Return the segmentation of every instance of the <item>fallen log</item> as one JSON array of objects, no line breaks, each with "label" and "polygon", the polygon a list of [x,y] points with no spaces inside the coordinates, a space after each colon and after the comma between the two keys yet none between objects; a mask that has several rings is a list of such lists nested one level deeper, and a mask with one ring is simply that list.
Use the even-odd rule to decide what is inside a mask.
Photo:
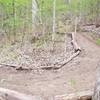
[{"label": "fallen log", "polygon": [[85,91],[73,93],[70,94],[60,95],[55,96],[55,100],[91,100],[92,99],[93,91],[91,90],[87,90],[89,91]]},{"label": "fallen log", "polygon": [[92,26],[96,24],[94,23],[85,23],[87,24],[83,24],[83,26]]},{"label": "fallen log", "polygon": [[0,62],[0,67],[3,66],[10,67],[16,69],[18,71],[29,71],[34,70],[36,69],[22,67],[22,66],[11,65],[9,64],[1,64]]},{"label": "fallen log", "polygon": [[54,67],[54,69],[59,69],[66,65],[68,63],[80,54],[80,51],[75,52],[74,54],[64,61],[62,63],[60,66],[61,67],[56,68],[58,67]]},{"label": "fallen log", "polygon": [[56,63],[52,68],[52,66],[48,67],[44,67],[40,69],[47,70],[56,70],[62,68],[64,66],[76,57],[80,54],[81,50],[80,46],[78,45],[75,37],[75,33],[73,31],[71,34],[72,41],[71,42],[74,48],[75,53],[72,55],[67,59],[62,62],[59,62],[56,67]]},{"label": "fallen log", "polygon": [[[30,71],[33,70],[32,68],[18,67],[18,68],[16,68],[17,71]],[[34,70],[35,70],[35,69]]]},{"label": "fallen log", "polygon": [[99,66],[98,70],[99,69],[97,76],[96,84],[95,85],[94,92],[92,100],[100,100],[100,64],[99,64],[98,68]]},{"label": "fallen log", "polygon": [[56,68],[53,69],[60,69],[61,68],[68,63],[73,59],[79,55],[81,51],[81,49],[79,45],[78,45],[75,37],[75,33],[73,31],[71,34],[72,42],[71,42],[74,48],[75,52],[74,54],[64,61],[62,63],[60,67]]},{"label": "fallen log", "polygon": [[[72,32],[71,35],[72,41],[71,42],[74,48],[75,53],[72,55],[67,59],[62,62],[60,62],[56,65],[55,63],[53,66],[46,67],[48,66],[44,67],[43,67],[39,69],[46,70],[53,70],[51,69],[56,70],[61,68],[68,63],[73,59],[80,54],[81,50],[81,49],[77,43],[75,36],[75,32]],[[14,68],[19,71],[27,70],[31,71],[29,70],[34,70],[36,69],[28,68],[22,68],[24,67],[20,66],[19,67],[14,65],[0,64],[1,66],[5,66]]]},{"label": "fallen log", "polygon": [[74,54],[64,61],[59,63],[58,66],[55,66],[51,67],[53,66],[45,67],[41,68],[41,69],[46,70],[56,70],[61,68],[68,63],[73,59],[80,54],[80,51],[75,52]]},{"label": "fallen log", "polygon": [[0,66],[4,66],[13,68],[17,68],[18,67],[14,65],[4,64],[0,63]]},{"label": "fallen log", "polygon": [[77,41],[75,37],[75,33],[73,31],[71,35],[72,41],[71,42],[74,48],[75,52],[80,51],[81,51],[81,49],[79,45],[78,46]]},{"label": "fallen log", "polygon": [[26,95],[15,91],[3,88],[0,88],[0,100],[43,100],[40,96],[36,96]]}]

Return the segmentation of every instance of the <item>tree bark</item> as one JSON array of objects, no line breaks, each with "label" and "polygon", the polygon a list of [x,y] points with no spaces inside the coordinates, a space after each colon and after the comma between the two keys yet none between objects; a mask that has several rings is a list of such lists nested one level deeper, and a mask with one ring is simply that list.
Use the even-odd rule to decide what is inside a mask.
[{"label": "tree bark", "polygon": [[53,41],[52,46],[52,51],[54,51],[55,39],[55,35],[56,29],[55,31],[56,27],[56,0],[54,0],[53,3],[53,19],[52,32],[52,43]]},{"label": "tree bark", "polygon": [[81,50],[81,48],[79,47],[75,38],[75,34],[74,31],[71,35],[73,36],[71,36],[72,38],[72,44],[74,48],[75,52],[73,55],[72,55],[67,59],[66,59],[62,62],[57,63],[57,67],[56,65],[55,67],[56,64],[53,65],[55,66],[46,67],[42,67],[41,69],[46,70],[52,70],[50,69],[56,70],[61,68],[71,61],[73,59],[80,54]]},{"label": "tree bark", "polygon": [[16,11],[15,4],[15,0],[13,0],[12,4],[13,8],[13,33],[14,37],[13,40],[14,38],[13,43],[16,41]]},{"label": "tree bark", "polygon": [[97,0],[96,3],[96,15],[95,24],[97,28],[100,27],[100,0]]},{"label": "tree bark", "polygon": [[0,100],[43,100],[43,98],[39,96],[33,96],[24,94],[11,90],[3,88],[0,88]]},{"label": "tree bark", "polygon": [[94,92],[92,100],[100,100],[100,69],[99,69],[96,82],[94,90]]},{"label": "tree bark", "polygon": [[86,90],[88,91],[83,91],[69,94],[59,95],[55,96],[55,100],[91,100],[93,93],[93,91],[91,90]]},{"label": "tree bark", "polygon": [[32,24],[34,25],[36,13],[37,11],[37,2],[34,0],[32,0]]}]

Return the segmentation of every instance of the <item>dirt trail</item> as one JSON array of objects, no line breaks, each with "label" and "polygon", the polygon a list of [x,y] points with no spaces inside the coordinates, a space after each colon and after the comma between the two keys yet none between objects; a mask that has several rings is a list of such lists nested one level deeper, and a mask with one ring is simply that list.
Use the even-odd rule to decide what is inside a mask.
[{"label": "dirt trail", "polygon": [[81,35],[82,34],[77,34],[77,37],[78,43],[81,47],[82,49],[82,53],[77,57],[70,63],[68,64],[63,68],[57,71],[47,71],[39,72],[25,71],[19,72],[12,69],[7,69],[9,68],[3,69],[5,68],[0,68],[0,87],[3,87],[11,89],[16,90],[23,93],[35,95],[49,96],[54,95],[59,95],[63,94],[70,93],[77,91],[92,89],[93,89],[95,81],[97,65],[99,63],[100,59],[100,48],[97,46],[92,42],[86,38]]}]

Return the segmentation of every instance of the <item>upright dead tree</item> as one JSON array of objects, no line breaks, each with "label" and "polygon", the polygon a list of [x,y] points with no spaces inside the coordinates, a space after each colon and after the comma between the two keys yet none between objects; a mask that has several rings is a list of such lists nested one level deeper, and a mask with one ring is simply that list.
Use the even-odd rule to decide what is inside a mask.
[{"label": "upright dead tree", "polygon": [[53,31],[52,35],[52,39],[53,45],[52,43],[53,47],[52,45],[52,51],[54,51],[54,47],[55,41],[54,43],[55,39],[55,37],[56,29],[55,31],[56,27],[56,0],[54,0],[53,3],[53,20],[52,33]]},{"label": "upright dead tree", "polygon": [[1,23],[0,26],[1,24],[0,28],[3,28],[3,6],[1,2],[0,5],[0,19]]},{"label": "upright dead tree", "polygon": [[66,20],[66,31],[64,41],[65,39],[65,54],[68,54],[66,53],[68,49],[67,45],[68,43],[68,35],[70,32],[70,20]]},{"label": "upright dead tree", "polygon": [[66,3],[70,3],[72,1],[70,0],[65,0],[68,2]]},{"label": "upright dead tree", "polygon": [[55,23],[56,17],[55,19],[56,15],[56,0],[54,0],[53,3],[53,33],[55,33],[55,25],[56,21]]},{"label": "upright dead tree", "polygon": [[34,25],[36,13],[37,13],[37,4],[36,0],[32,0],[32,24]]},{"label": "upright dead tree", "polygon": [[75,34],[76,36],[77,30],[78,18],[76,16],[75,23]]},{"label": "upright dead tree", "polygon": [[96,14],[95,23],[96,27],[100,27],[100,0],[96,0]]},{"label": "upright dead tree", "polygon": [[[70,25],[69,24],[70,20],[66,20],[66,27],[65,40],[65,55],[67,51],[67,42],[68,44],[67,37],[68,37],[67,34],[68,34],[70,30],[68,29],[70,29]],[[70,6],[70,0],[65,0],[68,6],[69,4]],[[70,13],[70,8],[69,11]]]},{"label": "upright dead tree", "polygon": [[15,42],[16,38],[16,13],[15,4],[15,0],[13,0],[12,4],[13,12],[13,32],[14,38],[13,42]]},{"label": "upright dead tree", "polygon": [[[37,1],[36,0],[32,0],[32,32],[34,29],[35,19],[37,11]],[[35,35],[35,34],[34,33],[34,35]]]}]

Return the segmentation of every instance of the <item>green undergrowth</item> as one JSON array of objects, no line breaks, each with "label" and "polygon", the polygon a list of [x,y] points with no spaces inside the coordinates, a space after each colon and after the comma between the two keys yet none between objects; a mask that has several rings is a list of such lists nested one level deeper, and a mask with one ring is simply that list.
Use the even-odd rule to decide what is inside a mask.
[{"label": "green undergrowth", "polygon": [[100,45],[100,38],[96,39],[96,44],[99,45]]}]

